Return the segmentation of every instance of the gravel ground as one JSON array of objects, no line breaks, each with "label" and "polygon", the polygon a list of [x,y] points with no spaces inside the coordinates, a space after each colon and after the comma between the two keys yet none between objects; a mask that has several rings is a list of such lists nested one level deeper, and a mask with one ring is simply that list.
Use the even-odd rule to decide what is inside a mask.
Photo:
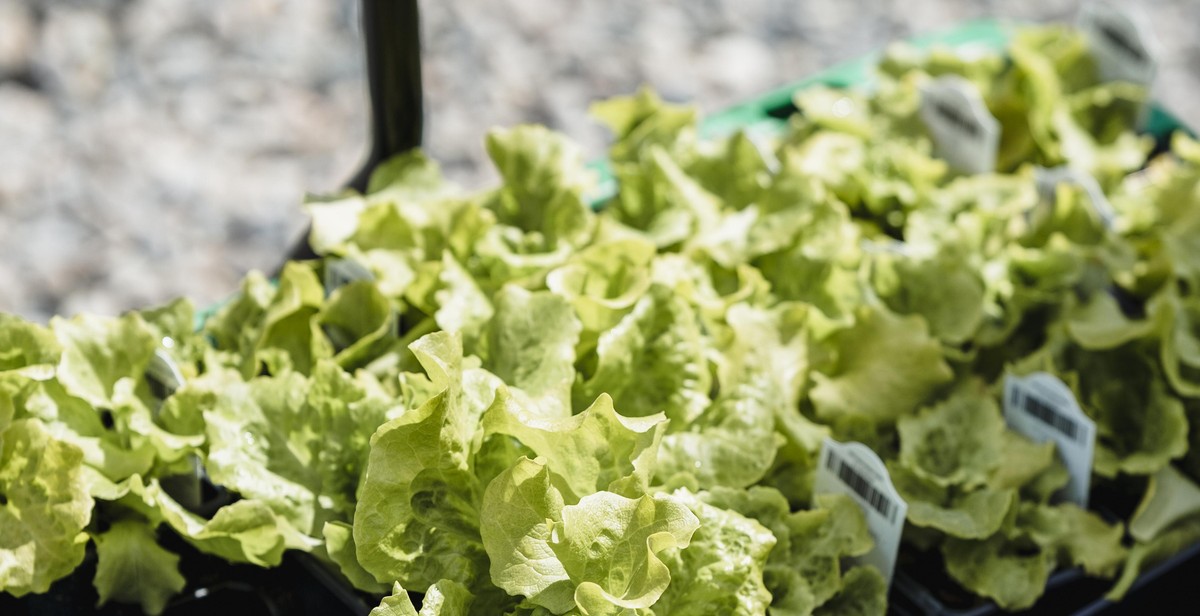
[{"label": "gravel ground", "polygon": [[[203,305],[229,295],[247,269],[272,269],[304,228],[303,194],[334,191],[355,169],[366,144],[362,61],[354,0],[0,0],[0,310],[39,320],[83,311],[112,314],[186,295]],[[545,123],[580,140],[592,156],[603,153],[605,134],[585,116],[588,102],[651,85],[668,99],[693,101],[712,111],[826,66],[879,48],[889,41],[984,15],[1036,20],[1071,20],[1079,3],[1068,0],[843,0],[825,2],[772,0],[609,1],[551,0],[452,0],[423,3],[428,148],[458,182],[475,186],[491,178],[481,145],[488,127],[528,121]],[[1139,3],[1158,36],[1163,60],[1156,94],[1191,124],[1200,127],[1200,84],[1199,1],[1158,0]]]}]

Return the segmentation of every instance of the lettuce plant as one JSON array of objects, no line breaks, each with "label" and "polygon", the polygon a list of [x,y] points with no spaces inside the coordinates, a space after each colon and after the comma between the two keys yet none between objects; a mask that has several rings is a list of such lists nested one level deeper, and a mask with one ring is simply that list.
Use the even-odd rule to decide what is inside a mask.
[{"label": "lettuce plant", "polygon": [[[604,204],[591,203],[596,179],[568,138],[535,125],[495,130],[485,143],[501,179],[497,186],[468,192],[446,182],[428,157],[412,152],[382,164],[365,192],[308,203],[318,260],[289,263],[276,282],[252,272],[236,295],[200,324],[187,300],[123,316],[55,318],[47,327],[0,314],[0,589],[16,596],[45,592],[94,550],[99,602],[125,601],[157,614],[186,583],[160,535],[173,532],[199,551],[237,563],[274,567],[288,549],[311,553],[360,590],[383,597],[373,615],[883,614],[888,584],[876,569],[854,563],[874,545],[864,517],[849,498],[812,493],[817,457],[824,437],[864,442],[880,455],[909,505],[904,549],[934,555],[959,585],[1010,610],[1031,606],[1060,566],[1118,579],[1118,597],[1142,569],[1199,537],[1194,516],[1136,545],[1117,521],[1054,499],[1068,477],[1051,444],[1036,444],[1007,428],[999,408],[1003,375],[1044,370],[1063,378],[1099,429],[1094,481],[1137,501],[1142,479],[1175,464],[1195,474],[1200,406],[1200,249],[1200,144],[1177,134],[1172,154],[1147,161],[1151,141],[1134,130],[1145,92],[1128,84],[1100,82],[1081,35],[1059,27],[1017,31],[1005,57],[893,48],[884,55],[871,89],[802,89],[793,116],[778,133],[699,138],[696,110],[663,102],[649,91],[595,105],[594,113],[616,136],[609,157],[620,190]],[[973,82],[1003,129],[996,170],[960,175],[938,158],[917,114],[922,83],[950,73]],[[1067,183],[1039,193],[1033,167],[1066,164],[1094,176],[1116,215],[1109,225],[1085,191]],[[201,512],[194,487],[203,478],[236,495],[214,512]]]}]

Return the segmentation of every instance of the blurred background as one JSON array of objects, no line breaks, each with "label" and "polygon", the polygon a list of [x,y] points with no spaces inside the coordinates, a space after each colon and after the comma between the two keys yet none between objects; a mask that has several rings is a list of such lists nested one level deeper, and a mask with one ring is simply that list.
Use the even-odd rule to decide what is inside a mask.
[{"label": "blurred background", "polygon": [[[307,222],[299,206],[305,194],[334,192],[355,170],[366,147],[365,83],[356,0],[0,0],[0,310],[39,320],[82,312],[113,314],[189,295],[201,306],[228,296],[248,269],[272,270]],[[589,157],[602,155],[606,134],[585,115],[589,102],[650,85],[671,101],[691,101],[710,112],[843,60],[881,48],[891,40],[947,27],[966,19],[991,16],[1040,21],[1074,19],[1076,0],[441,0],[422,2],[427,148],[454,180],[471,188],[493,178],[481,145],[488,127],[527,122],[545,123],[581,141]],[[1158,38],[1162,61],[1155,95],[1192,126],[1200,126],[1200,2],[1193,0],[1137,1]]]}]

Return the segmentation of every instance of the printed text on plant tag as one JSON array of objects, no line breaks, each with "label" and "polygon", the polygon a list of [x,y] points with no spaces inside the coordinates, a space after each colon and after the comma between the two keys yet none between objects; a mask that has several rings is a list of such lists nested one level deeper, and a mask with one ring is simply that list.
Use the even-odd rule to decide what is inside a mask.
[{"label": "printed text on plant tag", "polygon": [[1149,45],[1149,38],[1136,15],[1132,15],[1111,2],[1093,1],[1083,5],[1079,17],[1079,26],[1086,36],[1102,78],[1107,81],[1126,81],[1148,86],[1152,84],[1157,70],[1157,61]]},{"label": "printed text on plant tag", "polygon": [[990,113],[974,84],[959,76],[946,76],[934,80],[921,87],[922,98],[919,114],[933,141],[937,155],[959,171],[970,173],[983,173],[993,171],[995,167],[1000,135],[1000,124]]},{"label": "printed text on plant tag", "polygon": [[858,559],[861,563],[875,566],[890,583],[894,572],[896,558],[907,512],[907,504],[896,491],[885,466],[876,454],[860,443],[842,443],[826,438],[819,459],[814,488],[816,494],[845,494],[854,499],[862,509],[875,543],[873,550]]},{"label": "printed text on plant tag", "polygon": [[1071,478],[1062,493],[1066,499],[1083,507],[1087,505],[1094,451],[1096,431],[1095,423],[1083,413],[1070,389],[1057,378],[1045,372],[1038,372],[1022,377],[1006,375],[1004,393],[1004,416],[1010,428],[1036,442],[1053,441]]}]

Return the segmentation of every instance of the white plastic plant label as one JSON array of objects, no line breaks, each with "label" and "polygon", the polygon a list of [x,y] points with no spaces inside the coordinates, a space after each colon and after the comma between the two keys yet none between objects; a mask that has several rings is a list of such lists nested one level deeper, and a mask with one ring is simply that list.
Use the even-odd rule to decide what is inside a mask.
[{"label": "white plastic plant label", "polygon": [[907,504],[895,490],[885,465],[875,453],[861,443],[842,443],[826,438],[821,451],[813,489],[816,494],[845,494],[854,499],[863,511],[875,544],[872,551],[856,560],[861,563],[875,566],[890,584],[894,572],[896,559],[907,513]]},{"label": "white plastic plant label", "polygon": [[[146,368],[145,373],[159,383],[168,395],[172,394],[184,384],[184,378],[175,361],[162,347],[155,350]],[[175,344],[171,338],[163,338],[163,345],[169,348]]]},{"label": "white plastic plant label", "polygon": [[1044,372],[1038,372],[1025,376],[1006,375],[1004,391],[1004,416],[1009,427],[1036,442],[1054,441],[1058,452],[1071,477],[1062,494],[1065,499],[1082,507],[1087,506],[1094,452],[1096,432],[1095,423],[1083,413],[1070,389],[1059,378]]},{"label": "white plastic plant label", "polygon": [[1126,81],[1148,86],[1152,85],[1157,69],[1157,61],[1144,22],[1139,15],[1130,13],[1130,7],[1120,8],[1113,2],[1095,0],[1084,4],[1078,17],[1078,25],[1085,34],[1102,79],[1106,81]]},{"label": "white plastic plant label", "polygon": [[374,276],[366,267],[351,259],[339,258],[341,259],[330,259],[325,262],[325,271],[324,284],[326,296],[331,295],[335,290],[352,282],[360,280],[374,280]]},{"label": "white plastic plant label", "polygon": [[1088,196],[1094,210],[1106,228],[1112,230],[1116,216],[1114,209],[1096,180],[1090,174],[1064,165],[1053,168],[1034,167],[1035,179],[1038,191],[1045,202],[1053,204],[1056,197],[1056,189],[1059,184],[1066,183],[1075,185],[1083,189]]},{"label": "white plastic plant label", "polygon": [[922,97],[919,114],[934,143],[936,154],[957,170],[967,173],[985,173],[995,170],[1001,128],[998,121],[991,115],[976,86],[964,78],[957,76],[944,76],[923,84],[921,91]]}]

